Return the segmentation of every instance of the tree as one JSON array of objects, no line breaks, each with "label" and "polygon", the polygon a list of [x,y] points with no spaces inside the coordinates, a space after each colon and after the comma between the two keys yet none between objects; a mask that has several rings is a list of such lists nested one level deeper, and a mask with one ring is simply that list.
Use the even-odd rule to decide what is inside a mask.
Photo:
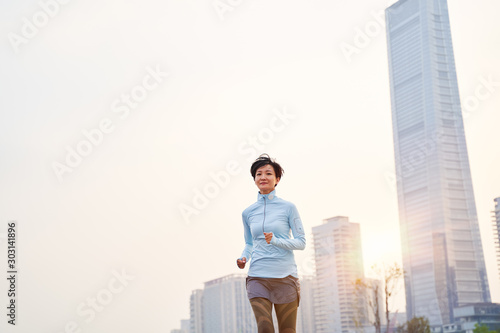
[{"label": "tree", "polygon": [[428,319],[424,317],[415,317],[408,321],[403,325],[398,328],[399,333],[430,333],[430,327]]},{"label": "tree", "polygon": [[486,325],[482,324],[481,325],[477,323],[476,323],[473,330],[473,333],[500,333],[500,330],[494,331],[490,331]]},{"label": "tree", "polygon": [[404,276],[404,270],[396,263],[392,264],[394,265],[388,267],[384,266],[383,274],[384,278],[384,285],[385,307],[387,327],[387,333],[389,333],[390,323],[389,315],[390,313],[389,303],[389,299],[397,292],[399,284],[399,280]]},{"label": "tree", "polygon": [[[380,304],[381,294],[381,287],[379,281],[371,279],[357,279],[354,284],[357,297],[357,300],[361,299],[368,305],[369,309],[366,310],[370,311],[373,315],[373,319],[370,323],[375,327],[375,333],[381,333],[381,323],[380,314],[381,310],[380,308],[382,304]],[[369,321],[365,314],[365,307],[360,307],[362,308],[357,307],[357,311],[358,317],[355,321],[356,321],[356,326],[359,326],[362,321]]]},{"label": "tree", "polygon": [[[389,314],[391,298],[395,295],[399,287],[399,282],[404,273],[403,269],[395,262],[393,265],[389,266],[384,265],[382,269],[375,265],[371,269],[378,278],[379,279],[358,279],[354,282],[355,290],[358,296],[364,298],[370,312],[373,316],[370,322],[375,328],[375,333],[381,333],[381,316],[383,311],[382,307],[385,299],[385,314],[387,322],[387,333],[391,330]],[[358,309],[358,313],[364,310]],[[362,319],[366,319],[362,315]]]}]

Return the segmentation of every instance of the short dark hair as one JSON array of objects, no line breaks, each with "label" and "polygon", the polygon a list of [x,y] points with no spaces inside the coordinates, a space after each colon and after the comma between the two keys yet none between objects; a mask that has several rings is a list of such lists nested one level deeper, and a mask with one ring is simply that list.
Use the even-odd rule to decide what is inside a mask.
[{"label": "short dark hair", "polygon": [[250,170],[252,176],[255,181],[255,176],[258,169],[266,165],[271,165],[275,171],[275,175],[278,180],[278,178],[280,179],[284,173],[284,169],[273,159],[272,160],[268,154],[261,154],[253,163]]}]

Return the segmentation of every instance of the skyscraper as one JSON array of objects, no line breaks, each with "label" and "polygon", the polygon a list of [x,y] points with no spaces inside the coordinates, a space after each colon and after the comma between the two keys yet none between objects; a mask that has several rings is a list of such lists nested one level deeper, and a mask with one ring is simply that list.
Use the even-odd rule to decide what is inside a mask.
[{"label": "skyscraper", "polygon": [[490,296],[478,224],[464,131],[453,52],[447,4],[446,0],[401,0],[386,9],[386,20],[391,98],[400,225],[404,268],[406,273],[405,281],[407,313],[409,319],[415,316],[426,316],[433,327],[454,321],[453,308],[469,303],[490,302]]},{"label": "skyscraper", "polygon": [[[316,282],[314,291],[315,333],[344,333],[360,330],[356,322],[358,318],[367,318],[364,300],[357,298],[355,293],[354,282],[358,279],[364,279],[364,273],[359,224],[349,222],[348,217],[338,216],[324,220],[322,225],[313,227],[313,232],[316,268]],[[357,312],[361,311],[361,315]]]}]

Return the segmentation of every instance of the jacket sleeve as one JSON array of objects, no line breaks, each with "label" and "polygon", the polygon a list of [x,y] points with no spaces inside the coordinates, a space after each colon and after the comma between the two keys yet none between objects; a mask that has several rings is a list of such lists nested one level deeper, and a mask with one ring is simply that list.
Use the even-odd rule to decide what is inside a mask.
[{"label": "jacket sleeve", "polygon": [[243,211],[242,217],[244,230],[245,247],[240,258],[238,259],[243,259],[241,258],[245,257],[247,262],[251,259],[251,255],[253,248],[253,240],[250,228],[247,217]]},{"label": "jacket sleeve", "polygon": [[272,238],[270,244],[274,245],[281,248],[288,250],[305,250],[306,242],[304,230],[298,211],[295,205],[291,204],[288,215],[288,222],[290,227],[292,231],[293,239],[278,238],[274,236]]}]

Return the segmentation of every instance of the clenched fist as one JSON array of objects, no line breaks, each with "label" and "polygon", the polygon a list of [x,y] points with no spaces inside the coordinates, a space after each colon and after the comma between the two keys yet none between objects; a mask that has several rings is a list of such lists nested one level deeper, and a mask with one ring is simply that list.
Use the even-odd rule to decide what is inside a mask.
[{"label": "clenched fist", "polygon": [[240,260],[241,259],[237,259],[237,266],[241,269],[243,269],[245,267],[246,261],[246,257],[244,257]]},{"label": "clenched fist", "polygon": [[267,242],[269,245],[273,236],[273,233],[271,232],[268,233],[264,232],[266,242]]}]

